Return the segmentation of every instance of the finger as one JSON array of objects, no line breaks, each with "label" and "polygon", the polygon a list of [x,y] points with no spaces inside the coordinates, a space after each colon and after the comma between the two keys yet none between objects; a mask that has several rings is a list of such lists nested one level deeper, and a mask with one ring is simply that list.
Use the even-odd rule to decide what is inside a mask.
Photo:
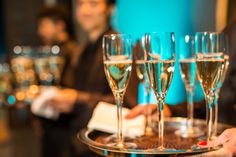
[{"label": "finger", "polygon": [[208,143],[210,144],[207,145],[212,146],[216,146],[221,145],[225,143],[230,140],[231,132],[230,134],[230,129],[228,129],[224,131],[219,137],[214,140]]},{"label": "finger", "polygon": [[127,119],[131,119],[137,117],[139,115],[144,114],[146,106],[137,105],[137,106],[132,109],[131,110],[125,117]]},{"label": "finger", "polygon": [[136,117],[142,114],[144,115],[153,113],[153,111],[157,109],[157,105],[152,104],[149,104],[145,105],[138,105],[131,110],[125,117],[127,119],[131,119]]}]

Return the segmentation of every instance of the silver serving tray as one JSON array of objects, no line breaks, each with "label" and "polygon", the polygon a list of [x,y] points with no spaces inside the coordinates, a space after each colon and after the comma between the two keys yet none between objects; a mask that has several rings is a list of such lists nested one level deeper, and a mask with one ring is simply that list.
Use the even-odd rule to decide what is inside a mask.
[{"label": "silver serving tray", "polygon": [[[206,152],[216,150],[222,146],[213,147],[209,147],[201,148],[196,145],[200,140],[204,139],[205,136],[200,137],[196,138],[183,138],[175,134],[174,132],[182,127],[186,126],[186,118],[175,117],[173,118],[165,118],[164,145],[167,149],[162,151],[158,150],[158,138],[157,133],[151,136],[143,136],[134,138],[130,142],[136,143],[137,148],[133,149],[124,149],[116,147],[107,146],[105,140],[110,134],[94,130],[85,129],[78,133],[77,137],[84,143],[93,151],[98,154],[104,156],[134,157],[155,156],[159,155],[166,156],[176,156],[178,153],[178,156],[189,154],[194,154]],[[195,119],[193,125],[199,127],[202,131],[206,132],[205,120]],[[222,133],[224,129],[234,127],[226,124],[218,123],[218,134]],[[155,133],[155,127],[154,130]]]}]

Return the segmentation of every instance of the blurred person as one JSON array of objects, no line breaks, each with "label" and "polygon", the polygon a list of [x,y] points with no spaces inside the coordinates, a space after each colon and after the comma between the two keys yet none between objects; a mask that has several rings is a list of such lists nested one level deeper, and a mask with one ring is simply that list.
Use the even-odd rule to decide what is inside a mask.
[{"label": "blurred person", "polygon": [[[88,151],[88,148],[78,141],[75,137],[79,130],[86,127],[89,120],[92,114],[93,109],[99,100],[112,100],[112,94],[105,76],[103,67],[102,46],[102,38],[104,34],[116,32],[110,27],[110,18],[115,4],[115,0],[76,0],[76,14],[77,20],[87,34],[89,38],[86,44],[79,49],[73,59],[76,59],[76,66],[72,77],[75,81],[72,88],[56,89],[56,93],[46,104],[52,107],[60,113],[60,117],[56,122],[52,121],[45,126],[44,125],[43,144],[43,156],[46,157],[83,156],[96,156],[93,153]],[[48,39],[51,37],[56,37],[52,30],[52,33],[44,40],[51,44]],[[59,25],[59,31],[63,25]],[[67,115],[68,119],[61,115]],[[131,104],[136,102],[128,102]],[[53,30],[57,28],[52,28]]]},{"label": "blurred person", "polygon": [[38,25],[37,31],[43,45],[48,46],[58,45],[62,54],[62,55],[65,59],[65,65],[62,74],[60,85],[71,88],[74,86],[74,82],[73,77],[74,71],[73,71],[76,63],[76,59],[73,59],[76,53],[76,49],[78,49],[78,47],[74,41],[73,42],[71,27],[71,19],[69,15],[69,13],[66,7],[58,5],[59,6],[46,7],[42,8],[39,13],[37,17]]},{"label": "blurred person", "polygon": [[[61,80],[59,85],[65,88],[74,88],[74,76],[76,64],[76,55],[79,47],[73,40],[71,33],[70,26],[71,21],[68,10],[63,6],[51,6],[49,7],[45,7],[40,10],[37,17],[38,26],[37,31],[43,45],[46,46],[52,46],[56,45],[60,47],[60,50],[65,60],[65,64],[61,76]],[[73,118],[73,115],[61,114],[58,120],[51,120],[46,118],[40,117],[34,120],[34,126],[42,141],[42,156],[45,157],[49,156],[54,157],[67,156],[70,152],[70,124],[67,123]]]},{"label": "blurred person", "polygon": [[[102,38],[104,34],[117,33],[110,27],[110,20],[115,4],[115,0],[77,0],[76,7],[76,14],[77,20],[84,30],[88,35],[89,39],[86,45],[81,46],[82,48],[78,54],[78,59],[77,70],[75,75],[76,81],[74,86],[77,90],[66,89],[62,90],[58,90],[59,94],[61,91],[66,97],[69,92],[67,101],[64,97],[56,96],[54,100],[51,100],[51,102],[66,102],[58,104],[56,103],[51,104],[63,112],[71,112],[75,104],[71,102],[80,101],[84,103],[91,102],[91,104],[97,104],[92,101],[98,102],[101,97],[107,93],[110,93],[107,95],[111,96],[111,92],[107,82],[103,68],[102,51]],[[138,80],[137,77],[130,78],[135,81],[130,81],[129,87],[127,90],[126,95],[138,95],[135,93],[129,92],[129,90],[134,91],[138,91],[132,89],[137,89],[137,84]],[[129,96],[126,96],[126,101],[128,101],[128,104],[136,105],[136,98],[129,98]],[[89,77],[91,76],[100,76],[98,77]],[[95,73],[99,70],[99,74]],[[132,76],[136,76],[136,74],[132,74]],[[59,101],[56,99],[64,99]],[[107,91],[105,92],[100,92],[101,91]],[[100,91],[96,93],[97,90]],[[93,107],[95,105],[90,105]],[[135,70],[132,71],[135,72]]]}]

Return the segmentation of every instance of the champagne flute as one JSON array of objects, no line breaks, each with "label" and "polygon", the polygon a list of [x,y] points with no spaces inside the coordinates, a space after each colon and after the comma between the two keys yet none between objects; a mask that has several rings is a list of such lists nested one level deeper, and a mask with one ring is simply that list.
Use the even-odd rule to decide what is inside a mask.
[{"label": "champagne flute", "polygon": [[206,101],[207,119],[206,117],[207,125],[207,141],[208,141],[212,138],[213,124],[213,118],[214,94],[215,90],[217,86],[218,82],[221,77],[221,70],[223,65],[224,67],[224,55],[222,52],[218,52],[214,51],[212,47],[215,44],[212,39],[212,35],[208,32],[197,32],[195,36],[195,43],[196,41],[195,48],[197,60],[197,75],[203,89]]},{"label": "champagne flute", "polygon": [[35,59],[35,70],[38,76],[39,84],[45,86],[51,86],[53,83],[53,75],[50,70],[50,65],[48,60],[49,60],[51,48],[50,46],[41,46],[37,48],[36,53],[37,53]]},{"label": "champagne flute", "polygon": [[15,94],[17,101],[21,102],[22,101],[27,104],[30,104],[35,95],[35,93],[32,93],[30,89],[33,87],[34,88],[36,84],[36,80],[32,55],[33,50],[32,47],[26,46],[15,46],[13,50],[14,53],[12,58],[11,59],[11,67],[15,77],[16,85],[17,88]]},{"label": "champagne flute", "polygon": [[191,137],[198,137],[202,135],[203,133],[198,127],[194,127],[193,125],[194,115],[194,103],[193,99],[195,87],[197,82],[197,68],[195,55],[194,50],[194,37],[190,35],[185,35],[180,37],[180,41],[179,48],[180,52],[179,53],[179,60],[181,76],[185,84],[186,91],[187,95],[187,120],[186,127],[184,127],[180,129],[175,132],[176,134],[186,138]]},{"label": "champagne flute", "polygon": [[210,50],[217,53],[218,52],[223,53],[223,57],[224,61],[223,64],[220,69],[220,73],[219,78],[218,78],[216,87],[214,91],[214,99],[213,112],[214,116],[212,138],[215,138],[217,134],[218,113],[218,101],[220,89],[222,86],[223,82],[224,82],[227,71],[229,64],[229,56],[227,53],[226,38],[224,34],[225,33],[213,32],[209,32],[209,36],[208,36],[211,43]]},{"label": "champagne flute", "polygon": [[165,150],[164,143],[164,118],[163,107],[166,95],[171,82],[174,71],[175,57],[174,35],[174,33],[165,32],[161,32],[157,33],[153,32],[154,33],[147,33],[145,36],[144,43],[146,59],[146,65],[150,83],[152,87],[158,102],[158,124],[159,150]]},{"label": "champagne flute", "polygon": [[53,85],[58,86],[60,85],[61,75],[62,74],[65,62],[64,58],[61,55],[60,47],[56,45],[52,45],[54,46],[43,46],[38,48],[37,52],[37,56],[35,59],[35,65],[36,71],[38,75],[39,80],[41,85],[49,86]]},{"label": "champagne flute", "polygon": [[33,84],[37,83],[36,82],[35,74],[33,68],[33,61],[31,57],[32,53],[32,48],[28,46],[15,46],[13,50],[14,53],[12,58],[11,59],[11,67],[16,79],[17,87],[20,88],[26,88]]},{"label": "champagne flute", "polygon": [[135,63],[136,73],[140,81],[144,87],[145,89],[145,96],[146,100],[145,102],[147,106],[146,110],[146,114],[145,131],[145,135],[153,135],[152,126],[152,117],[150,109],[148,105],[148,104],[150,100],[150,85],[149,81],[146,67],[145,62],[145,54],[141,44],[142,44],[141,42],[144,41],[144,37],[142,37],[141,41],[139,39],[136,43],[136,48],[134,57],[135,61]]},{"label": "champagne flute", "polygon": [[[131,38],[129,35],[125,34],[110,34],[108,35],[104,35],[103,38],[103,58],[105,74],[116,101],[117,107],[117,120],[118,118],[117,126],[118,130],[117,137],[117,141],[114,145],[120,148],[128,148],[135,147],[135,144],[129,143],[127,143],[123,137],[122,130],[122,108],[124,96],[128,83],[130,79],[132,67],[132,49]],[[110,142],[108,141],[108,143],[112,143]]]},{"label": "champagne flute", "polygon": [[51,47],[50,55],[49,56],[48,60],[50,68],[50,70],[53,76],[53,79],[54,85],[59,86],[60,84],[61,78],[61,74],[62,74],[65,62],[65,59],[63,57],[59,46],[55,45]]}]

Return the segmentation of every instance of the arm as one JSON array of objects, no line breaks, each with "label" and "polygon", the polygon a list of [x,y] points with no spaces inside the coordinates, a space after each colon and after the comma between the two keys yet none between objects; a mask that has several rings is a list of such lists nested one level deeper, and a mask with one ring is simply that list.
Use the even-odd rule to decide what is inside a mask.
[{"label": "arm", "polygon": [[86,105],[87,108],[93,109],[99,101],[101,101],[112,102],[113,98],[112,95],[103,95],[98,93],[94,93],[79,91],[72,89],[59,89],[55,92],[57,92],[56,96],[55,96],[50,100],[48,102],[49,106],[50,105],[58,111],[62,113],[71,113],[74,109],[79,107],[81,105]]}]

